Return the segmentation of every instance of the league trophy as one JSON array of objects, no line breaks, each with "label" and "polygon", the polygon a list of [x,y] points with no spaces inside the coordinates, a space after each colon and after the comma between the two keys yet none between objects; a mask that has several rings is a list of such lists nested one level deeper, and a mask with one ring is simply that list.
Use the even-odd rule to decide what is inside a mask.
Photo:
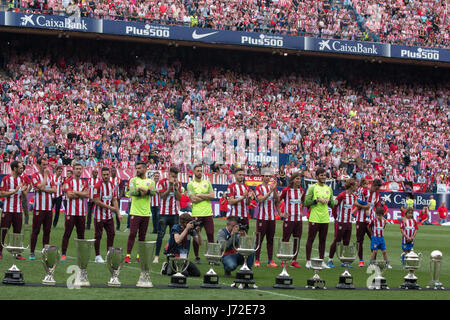
[{"label": "league trophy", "polygon": [[76,248],[77,252],[77,262],[80,269],[79,278],[76,279],[74,285],[82,287],[86,287],[91,286],[87,276],[87,269],[88,263],[90,259],[95,239],[75,239]]},{"label": "league trophy", "polygon": [[[279,237],[278,242],[278,251],[276,255],[278,259],[282,261],[283,265],[283,269],[281,273],[276,277],[276,284],[272,287],[279,289],[294,289],[293,283],[293,279],[288,273],[286,269],[287,266],[294,258],[297,255],[299,247],[299,238],[294,238],[294,242],[283,242]],[[297,240],[297,249],[294,254],[294,244]]]},{"label": "league trophy", "polygon": [[442,252],[437,250],[435,250],[431,252],[430,257],[430,265],[431,279],[429,283],[426,288],[440,289],[444,289],[443,284],[439,281],[441,267],[443,258],[442,256]]},{"label": "league trophy", "polygon": [[138,287],[148,288],[153,287],[150,277],[150,271],[153,258],[155,250],[156,241],[138,241],[138,249],[141,267],[141,271],[139,279],[136,285]]},{"label": "league trophy", "polygon": [[319,275],[319,271],[323,269],[322,265],[323,263],[323,259],[317,258],[312,258],[311,261],[311,267],[314,271],[314,276],[311,278],[307,280],[307,284],[306,288],[317,289],[326,289],[325,282],[325,280],[321,279]]},{"label": "league trophy", "polygon": [[113,287],[119,287],[122,285],[121,284],[118,277],[121,269],[124,262],[124,253],[122,248],[116,247],[110,247],[107,254],[106,259],[107,266],[109,270],[111,273],[111,277],[108,283],[108,286]]},{"label": "league trophy", "polygon": [[370,269],[374,270],[376,274],[371,283],[368,284],[368,288],[372,290],[374,289],[376,290],[389,289],[386,280],[382,275],[383,271],[387,268],[386,263],[383,259],[378,261],[374,261],[376,262],[368,267],[368,271],[370,271]]},{"label": "league trophy", "polygon": [[359,243],[350,244],[346,246],[340,241],[337,245],[336,252],[338,253],[338,257],[342,264],[344,264],[345,271],[341,274],[339,278],[339,282],[335,288],[342,289],[355,289],[353,282],[353,278],[349,271],[349,267],[356,259]]},{"label": "league trophy", "polygon": [[207,243],[207,249],[205,257],[211,266],[210,270],[204,275],[204,281],[201,287],[204,288],[220,288],[219,282],[219,278],[217,274],[213,269],[214,264],[219,264],[223,255],[225,249],[225,245],[222,241],[222,243]]},{"label": "league trophy", "polygon": [[172,288],[188,288],[187,283],[186,285],[187,280],[186,276],[182,273],[188,268],[189,264],[189,261],[186,254],[182,254],[178,257],[171,257],[169,260],[170,265],[175,267],[176,274],[175,272],[171,277],[171,282],[168,286]]},{"label": "league trophy", "polygon": [[54,272],[58,263],[60,259],[60,254],[57,246],[55,245],[45,245],[42,251],[42,260],[44,268],[46,272],[46,275],[42,282],[42,284],[46,285],[53,286],[57,283],[54,279]]},{"label": "league trophy", "polygon": [[248,288],[250,286],[256,289],[257,287],[253,279],[253,274],[252,270],[248,267],[247,262],[249,256],[253,254],[258,250],[259,246],[259,240],[257,246],[255,249],[256,236],[245,235],[247,236],[239,236],[239,246],[237,249],[235,245],[236,244],[233,239],[233,244],[238,253],[244,257],[244,262],[242,267],[238,270],[236,274],[236,278],[231,286],[234,287],[238,286],[239,289]]},{"label": "league trophy", "polygon": [[422,254],[420,253],[416,254],[412,249],[410,252],[405,255],[405,259],[404,260],[405,264],[404,268],[410,272],[404,278],[404,282],[400,287],[400,288],[405,289],[421,289],[421,288],[417,283],[417,276],[414,275],[414,271],[420,268],[420,263],[422,258]]},{"label": "league trophy", "polygon": [[[15,257],[17,255],[21,253],[29,247],[24,248],[24,234],[12,233],[8,233],[6,238],[7,240],[6,244],[2,242],[2,246]],[[12,267],[5,272],[5,276],[2,282],[3,284],[12,285],[23,285],[25,284],[22,271],[13,263]],[[6,232],[6,229],[2,229],[1,232]]]}]

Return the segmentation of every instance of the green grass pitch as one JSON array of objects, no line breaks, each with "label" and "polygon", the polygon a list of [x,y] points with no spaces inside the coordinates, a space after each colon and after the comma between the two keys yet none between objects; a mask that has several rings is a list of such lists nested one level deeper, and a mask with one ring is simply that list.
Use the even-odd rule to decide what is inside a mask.
[{"label": "green grass pitch", "polygon": [[[266,267],[267,254],[264,240],[261,253],[261,267],[254,269],[254,279],[259,289],[208,289],[138,288],[92,288],[70,289],[66,287],[18,286],[10,286],[0,285],[0,299],[15,300],[49,299],[56,300],[84,299],[91,300],[136,300],[140,299],[157,300],[317,300],[325,299],[366,300],[380,299],[421,300],[450,299],[450,290],[393,290],[402,284],[407,271],[402,268],[400,259],[401,251],[401,237],[399,225],[387,225],[385,235],[388,256],[394,269],[384,271],[384,275],[391,290],[340,290],[334,289],[343,270],[335,256],[334,262],[337,268],[320,271],[320,277],[324,279],[329,290],[288,290],[272,289],[276,276],[282,271],[281,267],[275,268]],[[419,285],[425,288],[430,279],[429,255],[432,250],[440,250],[444,256],[440,278],[445,287],[450,287],[450,228],[442,226],[420,226],[415,245],[415,251],[423,254],[422,267],[416,273]],[[23,271],[25,283],[41,283],[45,275],[41,260],[42,230],[38,238],[35,261],[16,261],[17,266]],[[289,267],[288,271],[293,278],[295,287],[304,287],[308,278],[313,275],[313,270],[305,268],[305,246],[307,234],[307,223],[304,222],[298,262],[303,268],[297,269]],[[74,229],[69,245],[67,261],[58,264],[55,273],[55,279],[58,284],[64,284],[72,274],[67,273],[68,266],[76,264],[74,241],[76,234]],[[140,266],[135,260],[137,249],[136,243],[132,253],[133,263],[124,265],[119,277],[122,284],[134,286],[139,278]],[[88,277],[91,283],[106,285],[110,277],[106,264],[94,264],[94,251],[88,267]],[[152,265],[151,280],[155,286],[167,286],[171,277],[160,275],[161,266],[166,257],[161,253],[160,263]],[[367,273],[367,267],[360,268],[355,261],[350,271],[354,278],[354,285],[359,288],[366,287],[366,281],[371,274]],[[60,219],[58,226],[52,229],[50,243],[60,247],[63,233],[63,219]],[[188,278],[187,284],[196,287],[202,284],[204,273],[210,268],[203,256],[199,267],[203,275],[198,278]],[[2,279],[5,271],[11,267],[14,258],[4,249],[3,258],[0,262],[0,275]],[[228,288],[233,282],[235,273],[230,277],[225,277],[222,266],[216,266],[220,284]],[[118,232],[116,236],[114,245],[125,249],[128,236],[127,232]],[[364,242],[364,255],[366,264],[369,260],[370,250],[370,242],[367,237]],[[334,236],[334,225],[330,223],[327,241],[327,253]],[[226,224],[224,219],[215,219],[215,233]],[[104,259],[106,254],[106,234],[104,234],[101,245],[101,253]],[[282,232],[282,221],[277,221],[276,237],[280,237]],[[85,239],[94,237],[94,230],[86,230]],[[318,239],[315,240],[312,256],[317,256]],[[250,232],[256,231],[255,220],[251,220]],[[156,235],[148,233],[146,240],[156,240]],[[29,232],[30,226],[26,226],[27,233],[26,246],[29,241]],[[355,228],[353,228],[352,241],[355,241]],[[202,246],[200,250],[202,256],[206,246]],[[29,249],[23,254],[28,259]],[[203,239],[207,239],[203,230],[202,232]],[[168,231],[163,244],[168,240]],[[192,247],[190,258],[193,259]],[[275,242],[274,251],[278,248]],[[378,258],[382,258],[380,252]]]}]

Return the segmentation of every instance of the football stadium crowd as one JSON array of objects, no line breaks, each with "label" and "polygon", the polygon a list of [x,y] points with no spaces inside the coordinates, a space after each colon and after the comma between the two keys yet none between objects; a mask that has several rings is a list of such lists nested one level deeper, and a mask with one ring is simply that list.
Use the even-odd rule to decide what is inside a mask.
[{"label": "football stadium crowd", "polygon": [[[5,167],[13,160],[22,160],[26,165],[35,164],[37,159],[45,154],[51,164],[69,165],[78,161],[84,166],[113,166],[119,168],[133,168],[137,161],[148,161],[150,169],[167,170],[174,162],[170,155],[176,141],[171,134],[178,128],[188,128],[192,133],[194,121],[201,120],[205,129],[216,128],[222,132],[232,129],[272,129],[279,133],[280,152],[289,154],[289,163],[280,167],[280,175],[287,175],[301,169],[305,178],[312,177],[318,167],[326,168],[328,177],[343,180],[349,177],[401,182],[425,183],[431,188],[438,183],[450,184],[449,163],[449,82],[447,70],[438,68],[403,66],[366,61],[342,60],[229,51],[182,47],[86,41],[53,37],[35,39],[31,36],[4,36],[0,38],[2,50],[0,57],[0,161]],[[230,173],[230,165],[210,166],[207,171]],[[259,166],[245,164],[246,173],[259,174]],[[180,171],[185,172],[191,169],[188,164],[181,164]]]},{"label": "football stadium crowd", "polygon": [[382,1],[340,0],[317,1],[313,0],[230,0],[224,1],[212,0],[91,0],[3,0],[4,8],[25,12],[40,12],[48,14],[71,15],[114,20],[137,21],[152,23],[173,24],[220,29],[320,37],[342,39],[384,42],[400,44],[436,47],[449,47],[449,29],[448,6],[445,0],[386,0]]}]

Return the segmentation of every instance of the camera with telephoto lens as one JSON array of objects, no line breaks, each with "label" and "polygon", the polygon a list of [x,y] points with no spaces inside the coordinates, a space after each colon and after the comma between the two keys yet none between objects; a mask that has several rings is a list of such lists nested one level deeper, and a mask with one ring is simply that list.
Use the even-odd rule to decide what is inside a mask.
[{"label": "camera with telephoto lens", "polygon": [[190,235],[193,236],[194,236],[195,229],[198,227],[203,227],[203,222],[194,220],[192,220],[193,227],[189,232]]},{"label": "camera with telephoto lens", "polygon": [[248,232],[249,228],[249,225],[248,224],[244,224],[241,218],[238,222],[239,230],[242,231]]}]

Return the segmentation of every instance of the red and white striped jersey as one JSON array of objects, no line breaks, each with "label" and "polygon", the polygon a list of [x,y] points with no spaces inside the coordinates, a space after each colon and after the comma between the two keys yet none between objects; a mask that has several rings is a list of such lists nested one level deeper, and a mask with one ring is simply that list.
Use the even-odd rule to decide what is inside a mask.
[{"label": "red and white striped jersey", "polygon": [[64,180],[65,180],[63,176],[62,175],[58,177],[56,175],[54,176],[53,177],[53,183],[55,184],[57,192],[55,193],[57,194],[53,194],[53,197],[56,198],[63,195],[63,188]]},{"label": "red and white striped jersey", "polygon": [[[107,205],[112,206],[112,201],[114,198],[118,199],[118,194],[117,189],[113,186],[112,182],[105,183],[102,181],[98,181],[94,188],[93,198],[100,198],[100,201]],[[113,218],[113,214],[112,214],[111,210],[96,205],[95,208],[94,217],[97,221],[108,220]]]},{"label": "red and white striped jersey", "polygon": [[[179,210],[180,206],[179,200],[176,199],[175,194],[175,184],[170,191],[166,199],[165,200],[161,197],[160,215],[175,215],[179,214]],[[169,187],[169,182],[167,178],[164,178],[158,182],[157,189],[158,193],[163,193],[167,191]],[[181,184],[182,183],[178,182],[177,190],[181,193]]]},{"label": "red and white striped jersey", "polygon": [[[35,210],[40,211],[51,211],[52,209],[52,193],[49,193],[41,191],[35,189]],[[34,187],[41,184],[44,180],[44,176],[38,172],[32,176],[31,180]],[[47,182],[45,186],[46,189],[49,189],[55,186],[53,182],[53,178],[51,174],[47,178]]]},{"label": "red and white striped jersey", "polygon": [[405,244],[407,243],[407,240],[403,233],[404,230],[406,234],[408,237],[413,237],[416,230],[418,230],[418,225],[416,220],[412,219],[404,219],[401,223],[400,228],[402,232],[402,243]]},{"label": "red and white striped jersey", "polygon": [[[156,207],[161,205],[161,197],[158,191],[155,195],[151,196],[151,207]],[[159,181],[158,183],[155,184],[158,185]]]},{"label": "red and white striped jersey", "polygon": [[[227,197],[232,198],[239,198],[247,191],[249,194],[251,191],[250,187],[244,184],[241,184],[233,183],[228,186],[227,193]],[[248,207],[247,198],[243,198],[245,199],[233,205],[231,211],[230,216],[236,216],[246,218],[248,217]]]},{"label": "red and white striped jersey", "polygon": [[94,189],[97,183],[101,181],[101,178],[97,177],[98,178],[92,178],[94,177],[87,179],[87,183],[89,190],[89,199],[93,199],[94,193]]},{"label": "red and white striped jersey", "polygon": [[[15,193],[7,197],[5,197],[3,205],[3,212],[12,213],[22,213],[21,200],[21,188]],[[1,180],[0,190],[8,192],[14,191],[20,184],[24,184],[23,178],[19,177],[15,178],[11,175],[7,175]]]},{"label": "red and white striped jersey", "polygon": [[[84,202],[84,198],[70,199],[67,195],[67,208],[66,215],[75,216],[84,216],[85,214]],[[72,178],[65,181],[64,188],[64,192],[67,194],[68,191],[74,191],[81,192],[85,191],[88,187],[86,181],[79,179]]]},{"label": "red and white striped jersey", "polygon": [[120,189],[123,188],[123,184],[121,179],[117,176],[115,177],[110,177],[110,182],[112,182],[115,189],[116,187],[117,191],[117,192],[120,196]]},{"label": "red and white striped jersey", "polygon": [[348,194],[347,192],[343,191],[337,196],[336,200],[336,204],[334,208],[336,208],[336,221],[343,223],[350,223],[351,221],[352,209],[355,204],[357,199],[355,194]]},{"label": "red and white striped jersey", "polygon": [[369,225],[369,229],[370,227],[372,231],[372,236],[379,237],[384,237],[384,231],[386,224],[386,220],[387,219],[383,218],[380,220],[377,218],[376,218],[372,220],[371,221]]},{"label": "red and white striped jersey", "polygon": [[[377,206],[381,206],[381,197],[379,193],[377,192],[373,192],[368,189],[363,189],[362,194],[358,195],[358,199],[365,201],[370,205],[370,208],[366,210],[357,210],[357,214],[356,221],[359,222],[370,221],[376,218],[375,210]],[[369,211],[366,214],[365,211]]]},{"label": "red and white striped jersey", "polygon": [[282,191],[280,197],[280,201],[284,199],[285,206],[285,210],[286,216],[285,221],[301,221],[302,215],[302,210],[303,206],[302,205],[305,199],[305,192],[303,188],[299,188],[295,189],[289,187],[285,187]]},{"label": "red and white striped jersey", "polygon": [[255,192],[256,197],[264,196],[269,193],[271,193],[267,199],[263,202],[259,204],[258,208],[259,208],[258,220],[266,220],[270,221],[275,220],[276,212],[276,207],[275,200],[273,196],[273,192],[272,194],[269,186],[260,185],[256,187]]}]

